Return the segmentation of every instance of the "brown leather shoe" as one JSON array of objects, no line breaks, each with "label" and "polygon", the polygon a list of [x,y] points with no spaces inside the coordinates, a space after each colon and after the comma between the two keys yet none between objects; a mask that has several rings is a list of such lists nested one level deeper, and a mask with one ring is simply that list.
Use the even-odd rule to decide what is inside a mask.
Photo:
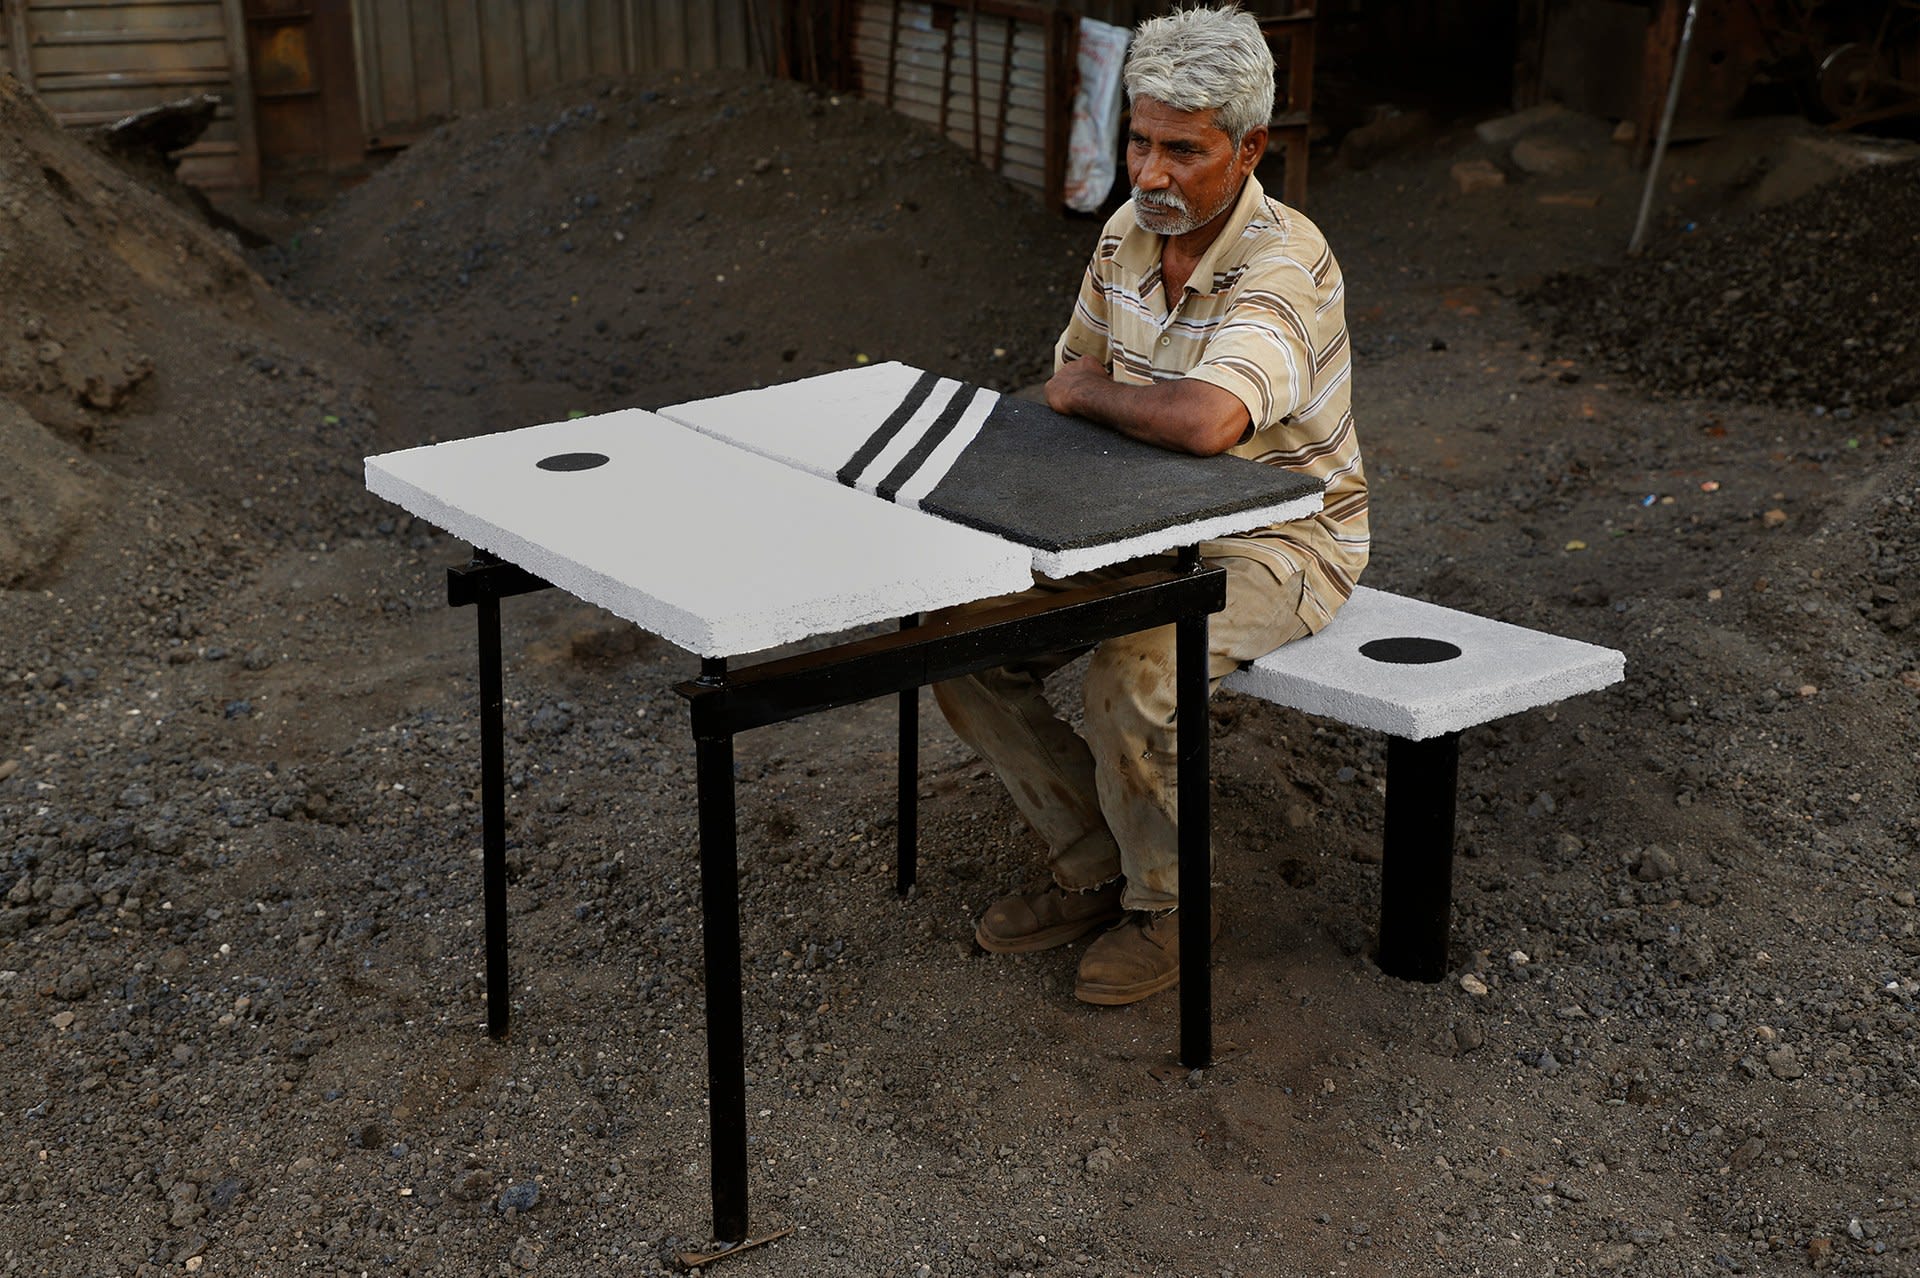
[{"label": "brown leather shoe", "polygon": [[997,901],[983,914],[976,927],[976,941],[983,949],[995,953],[1026,953],[1044,950],[1065,944],[1122,916],[1121,899],[1124,881],[1119,880],[1087,892],[1071,892],[1051,884],[1029,894],[1014,894]]},{"label": "brown leather shoe", "polygon": [[[1157,913],[1131,911],[1126,920],[1097,938],[1081,957],[1075,994],[1082,1002],[1112,1006],[1136,1003],[1179,982],[1179,916],[1176,910]],[[1212,920],[1213,936],[1218,937],[1219,921],[1217,911]]]}]

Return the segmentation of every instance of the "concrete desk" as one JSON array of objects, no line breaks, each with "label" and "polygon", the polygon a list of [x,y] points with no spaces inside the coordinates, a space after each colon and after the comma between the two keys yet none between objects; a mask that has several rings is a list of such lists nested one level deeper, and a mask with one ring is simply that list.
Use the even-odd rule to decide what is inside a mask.
[{"label": "concrete desk", "polygon": [[[731,1243],[748,1239],[746,1113],[733,740],[736,733],[877,696],[898,694],[901,713],[899,880],[903,891],[914,879],[918,688],[925,684],[1159,625],[1176,625],[1179,708],[1180,883],[1183,898],[1180,1060],[1196,1068],[1211,1060],[1210,959],[1209,914],[1206,616],[1224,605],[1224,572],[1202,567],[1194,544],[1226,522],[1244,528],[1317,510],[1318,488],[1292,473],[1221,458],[1225,485],[1248,487],[1239,512],[1208,511],[1200,522],[1155,516],[1151,528],[1128,516],[1107,540],[1010,527],[989,532],[918,508],[929,487],[907,500],[829,479],[767,449],[702,433],[661,415],[629,410],[367,458],[369,489],[475,545],[474,562],[449,571],[449,602],[477,607],[479,648],[489,1033],[503,1035],[508,1025],[500,599],[554,586],[608,609],[702,658],[700,678],[685,684],[695,745],[707,1005],[714,1237]],[[1026,589],[1045,537],[1071,541],[1078,568],[1118,562],[1167,545],[1186,545],[1179,568],[923,625],[921,613]],[[737,397],[667,410],[687,419],[778,420],[789,438],[806,438],[808,423],[843,424],[859,408],[803,382],[758,393],[749,413]],[[729,658],[896,618],[897,631],[733,670]],[[872,406],[894,397],[860,444],[901,415],[895,365],[863,371]],[[999,397],[964,387],[981,425],[992,419]]]}]

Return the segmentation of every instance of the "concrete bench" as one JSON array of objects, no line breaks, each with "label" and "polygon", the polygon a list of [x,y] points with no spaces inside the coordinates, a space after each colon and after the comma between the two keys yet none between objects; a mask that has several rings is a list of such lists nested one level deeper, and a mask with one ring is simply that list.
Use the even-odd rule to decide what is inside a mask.
[{"label": "concrete bench", "polygon": [[1430,982],[1444,978],[1447,966],[1459,735],[1465,728],[1614,684],[1624,678],[1624,655],[1618,651],[1493,620],[1361,586],[1322,632],[1273,651],[1223,681],[1228,689],[1301,711],[1389,734],[1378,963],[1389,975]]}]

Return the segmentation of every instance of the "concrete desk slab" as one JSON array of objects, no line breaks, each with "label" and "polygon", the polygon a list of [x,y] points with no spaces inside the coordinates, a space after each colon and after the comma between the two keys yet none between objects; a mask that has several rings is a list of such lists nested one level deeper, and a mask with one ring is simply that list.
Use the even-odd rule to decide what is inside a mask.
[{"label": "concrete desk slab", "polygon": [[700,431],[860,491],[1010,540],[1030,549],[1034,571],[1056,578],[1310,515],[1322,507],[1319,482],[1290,470],[1229,456],[1199,458],[1173,453],[1040,405],[892,362],[662,408],[661,413]]},{"label": "concrete desk slab", "polygon": [[827,633],[1025,589],[1031,582],[1028,555],[1007,542],[833,485],[641,410],[627,410],[368,457],[365,474],[371,491],[490,552],[701,656],[733,656]]}]

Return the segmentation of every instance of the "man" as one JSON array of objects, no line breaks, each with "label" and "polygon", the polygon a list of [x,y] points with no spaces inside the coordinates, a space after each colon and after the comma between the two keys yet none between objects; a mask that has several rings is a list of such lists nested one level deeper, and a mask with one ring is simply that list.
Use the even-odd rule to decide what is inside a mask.
[{"label": "man", "polygon": [[[1227,571],[1226,607],[1209,621],[1210,674],[1214,684],[1238,666],[1325,625],[1349,595],[1369,553],[1366,485],[1349,407],[1349,362],[1341,273],[1317,227],[1265,195],[1253,173],[1266,145],[1274,91],[1272,58],[1254,18],[1232,7],[1180,11],[1139,26],[1124,73],[1132,110],[1127,156],[1133,198],[1103,228],[1045,390],[1050,406],[1155,444],[1204,456],[1227,452],[1307,473],[1325,482],[1325,509],[1316,517],[1203,544],[1202,559]],[[1084,739],[1059,719],[1042,695],[1042,680],[1075,653],[943,683],[934,691],[951,725],[995,768],[1021,812],[1049,846],[1050,883],[993,903],[979,921],[975,938],[992,953],[1031,952],[1064,944],[1111,923],[1081,957],[1076,996],[1108,1006],[1135,1002],[1178,982],[1174,628],[1169,626],[1100,644],[1085,677]]]}]

